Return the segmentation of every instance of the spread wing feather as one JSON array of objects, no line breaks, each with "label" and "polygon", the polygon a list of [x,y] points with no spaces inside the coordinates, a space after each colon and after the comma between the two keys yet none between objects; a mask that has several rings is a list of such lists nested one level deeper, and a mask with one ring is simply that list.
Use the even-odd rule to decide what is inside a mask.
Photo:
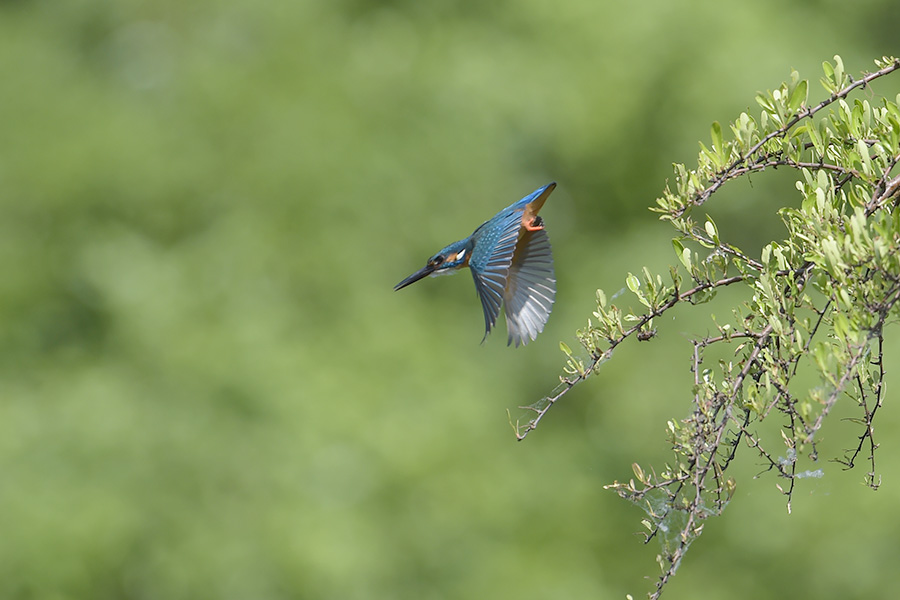
[{"label": "spread wing feather", "polygon": [[534,231],[526,231],[516,247],[508,272],[508,284],[503,294],[508,332],[508,344],[526,344],[537,337],[544,327],[549,317],[555,299],[556,283],[549,237],[544,229]]}]

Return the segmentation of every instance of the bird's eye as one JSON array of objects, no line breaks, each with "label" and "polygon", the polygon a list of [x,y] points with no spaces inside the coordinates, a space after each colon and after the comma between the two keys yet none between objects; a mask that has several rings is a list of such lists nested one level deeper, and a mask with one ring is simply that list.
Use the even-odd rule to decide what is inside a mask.
[{"label": "bird's eye", "polygon": [[443,263],[444,261],[444,257],[440,255],[433,257],[430,262],[432,266],[437,266]]}]

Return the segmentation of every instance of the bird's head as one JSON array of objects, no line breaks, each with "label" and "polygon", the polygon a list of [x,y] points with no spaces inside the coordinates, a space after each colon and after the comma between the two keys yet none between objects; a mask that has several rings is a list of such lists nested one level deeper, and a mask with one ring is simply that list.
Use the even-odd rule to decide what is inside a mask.
[{"label": "bird's head", "polygon": [[423,268],[408,277],[396,285],[394,291],[399,290],[428,276],[435,276],[452,273],[468,264],[474,243],[470,237],[447,246],[431,257]]}]

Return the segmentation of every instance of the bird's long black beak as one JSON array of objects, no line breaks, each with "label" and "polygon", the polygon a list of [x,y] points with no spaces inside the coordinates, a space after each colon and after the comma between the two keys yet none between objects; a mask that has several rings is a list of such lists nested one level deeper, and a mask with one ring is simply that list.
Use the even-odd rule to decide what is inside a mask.
[{"label": "bird's long black beak", "polygon": [[427,265],[411,275],[399,283],[393,289],[397,291],[428,276],[435,271],[435,267],[431,265]]}]

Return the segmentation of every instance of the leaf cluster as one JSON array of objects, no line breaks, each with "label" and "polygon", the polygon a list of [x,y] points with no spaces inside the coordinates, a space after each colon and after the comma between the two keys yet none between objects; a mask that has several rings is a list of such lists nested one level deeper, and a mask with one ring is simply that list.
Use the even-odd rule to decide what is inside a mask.
[{"label": "leaf cluster", "polygon": [[[662,539],[661,574],[651,597],[658,597],[708,517],[721,514],[737,486],[728,469],[744,447],[763,459],[764,469],[785,480],[777,486],[786,497],[789,511],[796,480],[822,474],[819,470],[798,470],[799,455],[818,461],[817,435],[840,398],[856,406],[860,435],[838,462],[851,469],[865,449],[868,466],[865,482],[876,489],[874,419],[883,402],[883,339],[885,325],[895,318],[900,294],[900,157],[900,97],[876,97],[868,86],[873,81],[900,71],[900,60],[886,57],[876,62],[877,70],[855,79],[846,73],[839,55],[825,64],[820,82],[828,96],[811,105],[809,83],[796,72],[776,89],[757,94],[758,113],[743,112],[727,127],[713,123],[709,144],[701,143],[696,168],[675,164],[675,177],[652,209],[677,230],[673,245],[677,260],[665,278],[644,268],[638,275],[629,273],[625,281],[636,308],[619,308],[598,289],[596,310],[577,336],[590,359],[582,360],[563,344],[568,361],[556,393],[528,408],[537,415],[516,431],[522,440],[560,398],[594,372],[629,337],[645,341],[657,336],[652,321],[679,304],[705,304],[724,286],[738,287],[743,297],[726,323],[715,322],[715,333],[691,339],[692,411],[686,418],[669,420],[666,431],[675,456],[660,470],[633,465],[634,479],[606,486],[645,509],[646,539]],[[720,237],[716,223],[705,215],[698,224],[694,213],[723,186],[742,177],[780,168],[796,171],[799,200],[786,199],[780,213],[788,236],[768,243],[756,259]],[[781,420],[780,436],[770,439],[759,425],[775,415]],[[812,387],[796,376],[802,367],[816,373],[820,384]]]}]

